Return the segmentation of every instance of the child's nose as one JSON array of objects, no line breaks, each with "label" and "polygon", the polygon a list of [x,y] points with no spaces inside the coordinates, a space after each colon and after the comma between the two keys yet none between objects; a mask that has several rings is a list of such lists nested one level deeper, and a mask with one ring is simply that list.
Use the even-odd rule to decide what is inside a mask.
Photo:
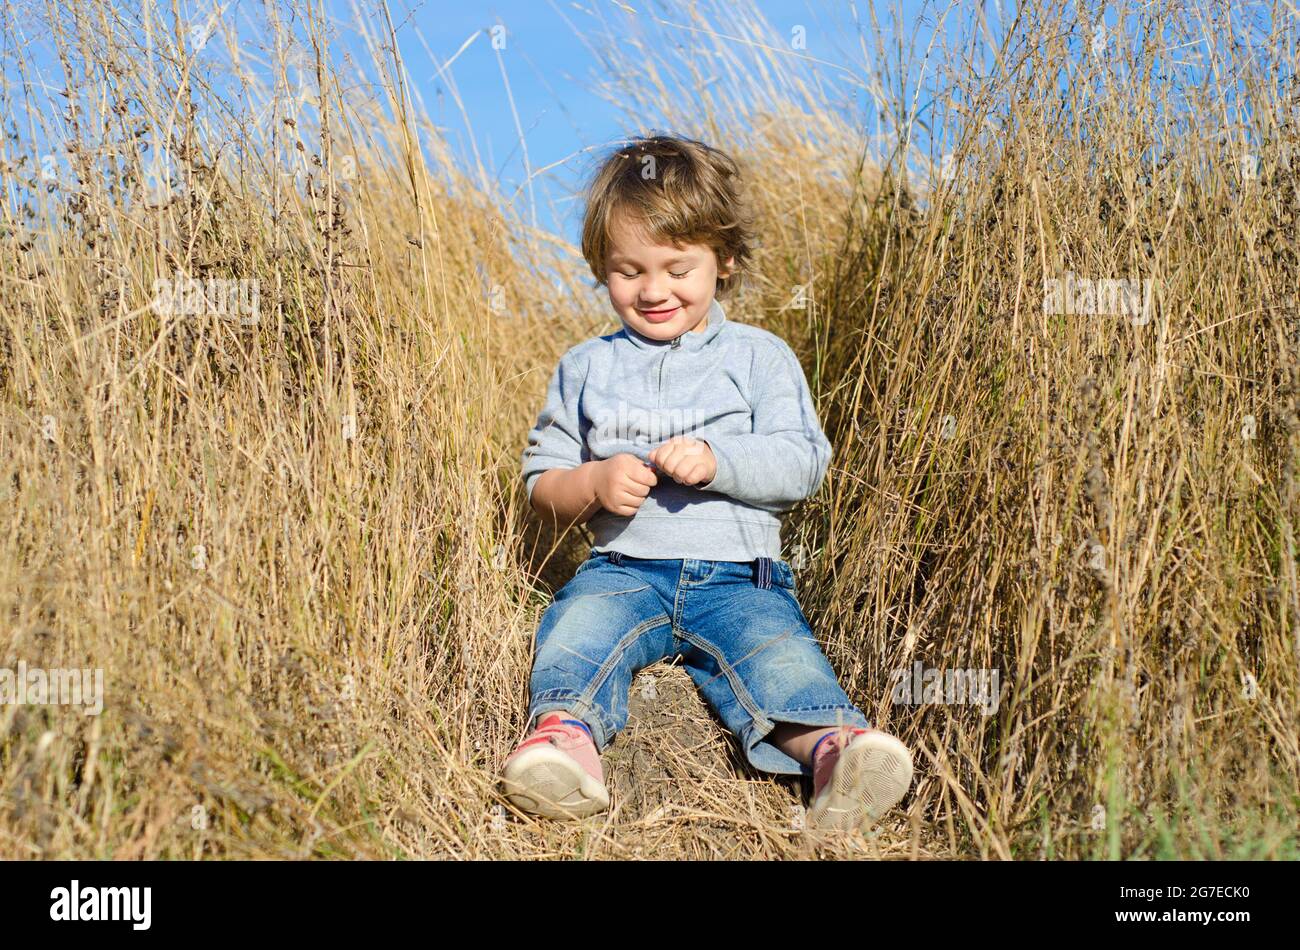
[{"label": "child's nose", "polygon": [[642,306],[649,306],[663,302],[667,297],[665,286],[660,277],[647,277],[641,289]]}]

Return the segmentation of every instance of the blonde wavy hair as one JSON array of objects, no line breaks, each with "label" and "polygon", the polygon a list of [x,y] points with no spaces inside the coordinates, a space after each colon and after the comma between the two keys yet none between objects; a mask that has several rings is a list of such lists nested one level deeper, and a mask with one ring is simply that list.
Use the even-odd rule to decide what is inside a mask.
[{"label": "blonde wavy hair", "polygon": [[729,257],[735,260],[730,275],[718,278],[716,293],[725,297],[737,287],[752,254],[753,223],[743,198],[741,173],[737,163],[725,153],[696,140],[665,135],[634,138],[604,158],[588,186],[581,245],[583,255],[599,285],[606,284],[613,221],[622,220],[643,228],[656,242],[678,246],[694,244],[709,246],[716,254],[720,270]]}]

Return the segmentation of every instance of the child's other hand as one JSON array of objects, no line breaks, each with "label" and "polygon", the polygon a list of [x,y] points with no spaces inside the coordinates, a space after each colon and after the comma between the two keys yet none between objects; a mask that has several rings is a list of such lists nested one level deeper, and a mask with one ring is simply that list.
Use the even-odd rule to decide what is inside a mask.
[{"label": "child's other hand", "polygon": [[707,443],[687,436],[677,436],[659,445],[650,453],[649,458],[659,469],[679,483],[690,486],[707,484],[715,477],[717,469],[716,459]]},{"label": "child's other hand", "polygon": [[621,516],[629,517],[635,514],[658,480],[653,470],[634,454],[620,453],[595,464],[592,475],[592,487],[596,498],[604,509]]}]

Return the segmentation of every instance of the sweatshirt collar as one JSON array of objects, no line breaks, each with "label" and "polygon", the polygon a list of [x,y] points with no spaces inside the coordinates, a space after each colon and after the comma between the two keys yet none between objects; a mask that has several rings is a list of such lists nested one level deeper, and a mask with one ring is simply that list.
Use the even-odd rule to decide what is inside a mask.
[{"label": "sweatshirt collar", "polygon": [[[685,332],[679,336],[679,348],[692,351],[700,349],[709,343],[720,331],[726,319],[725,311],[715,297],[712,302],[706,318],[706,327],[701,333],[694,330]],[[623,336],[639,348],[648,350],[671,346],[673,340],[655,340],[642,335],[624,323],[621,331]]]}]

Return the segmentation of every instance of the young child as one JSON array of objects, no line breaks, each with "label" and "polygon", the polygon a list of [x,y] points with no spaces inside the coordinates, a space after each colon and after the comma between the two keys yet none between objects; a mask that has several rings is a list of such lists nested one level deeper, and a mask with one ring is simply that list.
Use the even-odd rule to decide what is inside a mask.
[{"label": "young child", "polygon": [[589,556],[542,615],[530,682],[529,725],[536,727],[504,762],[501,779],[508,798],[523,811],[550,817],[584,817],[609,806],[599,754],[625,725],[633,673],[668,656],[678,659],[758,770],[814,777],[810,827],[864,828],[901,799],[912,781],[911,755],[899,740],[875,729],[846,696],[796,600],[794,572],[780,557],[780,515],[819,489],[832,451],[819,424],[801,366],[786,342],[766,330],[728,320],[715,295],[729,293],[749,258],[751,235],[740,198],[737,166],[727,155],[693,140],[658,136],[634,140],[604,161],[590,187],[582,237],[583,254],[624,325],[620,331],[570,347],[551,376],[545,404],[522,458],[532,508],[561,526],[587,522],[596,540]]}]

